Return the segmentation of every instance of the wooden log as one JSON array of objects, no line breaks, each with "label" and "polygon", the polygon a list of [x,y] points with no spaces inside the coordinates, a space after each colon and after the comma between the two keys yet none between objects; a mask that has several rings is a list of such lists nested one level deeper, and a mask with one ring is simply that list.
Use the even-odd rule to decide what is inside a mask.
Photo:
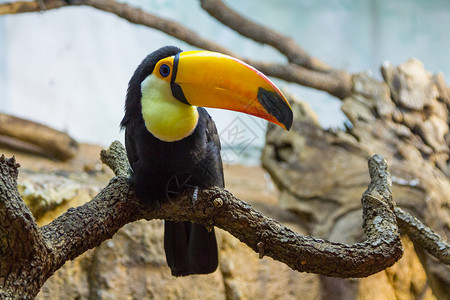
[{"label": "wooden log", "polygon": [[[59,160],[67,160],[73,157],[76,153],[78,149],[78,143],[66,133],[62,132],[41,124],[31,121],[6,114],[0,112],[0,136],[2,135],[8,137],[8,139],[18,140],[20,142],[15,144],[16,147],[22,148],[20,141],[24,142],[32,145],[34,150]],[[22,147],[26,149],[27,145]]]}]

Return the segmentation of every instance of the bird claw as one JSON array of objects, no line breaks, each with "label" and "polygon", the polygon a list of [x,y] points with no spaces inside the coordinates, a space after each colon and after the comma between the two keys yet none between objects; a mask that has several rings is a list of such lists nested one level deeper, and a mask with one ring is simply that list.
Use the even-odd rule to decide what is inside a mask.
[{"label": "bird claw", "polygon": [[195,186],[192,197],[192,203],[194,206],[198,198],[198,190],[199,190],[198,186]]},{"label": "bird claw", "polygon": [[205,225],[205,227],[209,233],[210,232],[213,230],[214,226],[210,225]]}]

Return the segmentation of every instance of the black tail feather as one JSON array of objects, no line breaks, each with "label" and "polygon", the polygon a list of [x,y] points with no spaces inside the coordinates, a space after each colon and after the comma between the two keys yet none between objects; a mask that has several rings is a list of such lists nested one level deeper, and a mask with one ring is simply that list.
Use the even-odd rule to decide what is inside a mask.
[{"label": "black tail feather", "polygon": [[164,244],[167,262],[172,272],[172,276],[185,276],[195,274],[206,274],[214,272],[217,268],[218,264],[218,252],[216,239],[214,229],[210,232],[202,225],[186,222],[177,222],[165,221]]}]

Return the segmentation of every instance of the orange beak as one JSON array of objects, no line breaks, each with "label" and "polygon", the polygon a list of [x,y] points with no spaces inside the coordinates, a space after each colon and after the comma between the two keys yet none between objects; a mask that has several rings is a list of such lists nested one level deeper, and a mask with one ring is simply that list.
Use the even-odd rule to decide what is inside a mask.
[{"label": "orange beak", "polygon": [[174,97],[183,102],[195,106],[218,108],[241,112],[262,118],[289,130],[292,124],[293,114],[290,105],[282,93],[264,74],[238,59],[218,53],[205,51],[182,52],[174,57],[168,58],[173,65],[173,74],[171,78],[172,92]]}]

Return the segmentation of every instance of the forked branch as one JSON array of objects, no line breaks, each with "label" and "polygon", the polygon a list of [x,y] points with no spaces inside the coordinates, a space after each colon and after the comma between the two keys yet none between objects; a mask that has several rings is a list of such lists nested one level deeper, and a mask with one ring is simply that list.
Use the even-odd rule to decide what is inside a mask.
[{"label": "forked branch", "polygon": [[[15,184],[18,166],[13,160],[2,157],[0,161],[0,190],[3,219],[2,224],[13,224],[6,227],[0,226],[0,234],[7,238],[11,231],[22,232],[26,229],[31,232],[18,235],[26,239],[31,236],[27,249],[34,249],[31,253],[26,251],[19,253],[12,268],[0,268],[1,277],[8,279],[0,283],[1,295],[20,295],[15,293],[22,285],[23,296],[33,297],[45,281],[68,260],[73,259],[110,238],[125,224],[141,219],[163,219],[177,221],[189,221],[224,229],[245,243],[262,257],[269,256],[301,272],[309,272],[338,277],[365,277],[380,271],[394,264],[402,255],[403,251],[394,213],[394,207],[390,187],[390,177],[386,163],[381,156],[376,155],[369,159],[369,170],[371,177],[371,183],[362,197],[364,228],[367,237],[366,241],[351,245],[337,243],[298,234],[273,219],[265,216],[227,191],[219,188],[199,190],[196,203],[192,205],[192,191],[187,191],[170,203],[164,203],[158,208],[147,207],[137,199],[127,182],[127,160],[125,150],[119,142],[114,142],[108,150],[102,151],[102,160],[112,168],[117,176],[93,199],[80,207],[72,208],[49,224],[38,229],[34,220],[18,195]],[[3,254],[15,252],[13,243],[3,243],[2,248]],[[4,267],[7,256],[2,256],[0,265]],[[5,209],[6,205],[15,209]]]},{"label": "forked branch", "polygon": [[[227,6],[221,0],[202,0],[201,4],[204,10],[222,23],[246,37],[261,43],[272,46],[286,56],[288,63],[284,64],[262,61],[240,57],[227,48],[202,37],[194,31],[178,23],[113,0],[71,0],[71,5],[79,5],[90,6],[100,10],[112,13],[132,23],[146,26],[158,30],[196,47],[212,51],[216,51],[237,57],[247,62],[266,74],[286,81],[295,83],[327,92],[332,95],[342,99],[350,95],[352,88],[351,75],[344,71],[334,69],[318,59],[310,55],[291,39],[273,30],[250,21]],[[41,0],[32,2],[26,1],[19,1],[0,4],[0,14],[13,14],[44,11],[63,7],[70,6],[66,1],[58,0]]]}]

